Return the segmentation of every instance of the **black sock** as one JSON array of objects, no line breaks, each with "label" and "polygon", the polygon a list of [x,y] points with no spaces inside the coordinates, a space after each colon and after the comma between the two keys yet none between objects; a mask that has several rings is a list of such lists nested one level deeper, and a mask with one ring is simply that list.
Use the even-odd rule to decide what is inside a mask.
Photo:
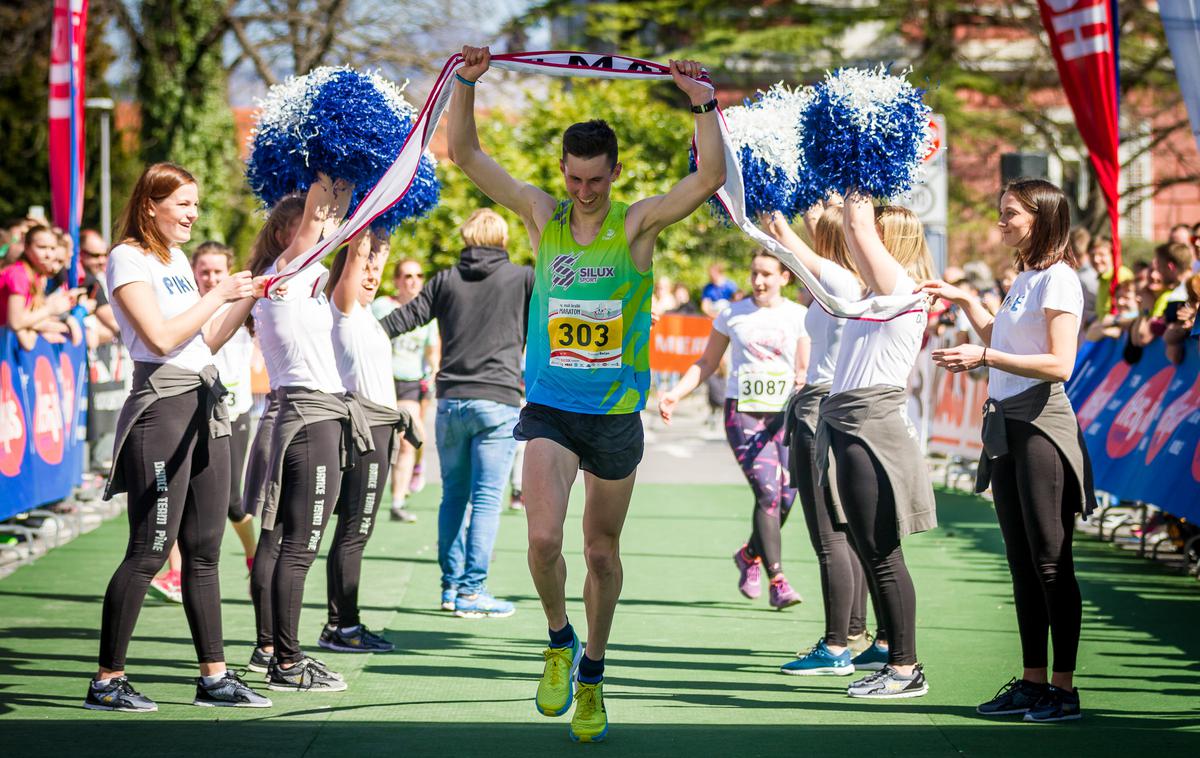
[{"label": "black sock", "polygon": [[590,658],[585,653],[581,659],[578,671],[578,680],[583,683],[591,684],[595,684],[599,682],[603,679],[604,667],[604,659],[603,657],[597,661]]},{"label": "black sock", "polygon": [[550,628],[549,635],[550,642],[549,647],[554,648],[564,648],[571,647],[573,643],[575,635],[569,620],[562,629],[556,631]]}]

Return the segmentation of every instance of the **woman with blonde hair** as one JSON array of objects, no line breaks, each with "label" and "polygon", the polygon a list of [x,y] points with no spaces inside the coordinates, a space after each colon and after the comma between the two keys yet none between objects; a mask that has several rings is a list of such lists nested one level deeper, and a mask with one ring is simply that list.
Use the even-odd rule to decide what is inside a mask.
[{"label": "woman with blonde hair", "polygon": [[[834,506],[836,493],[826,471],[818,472],[815,442],[821,401],[831,392],[845,320],[836,318],[814,301],[806,316],[805,325],[812,342],[806,379],[789,406],[788,427],[792,480],[798,491],[812,547],[817,555],[825,616],[825,634],[812,649],[780,667],[782,672],[791,675],[851,675],[857,670],[879,670],[887,661],[886,632],[877,611],[878,628],[873,644],[867,645],[866,610],[867,582],[846,525],[837,521]],[[778,211],[763,219],[763,228],[794,254],[832,295],[852,301],[862,298],[862,283],[857,274],[843,228],[842,205],[830,202],[823,210],[804,214],[815,244],[811,250],[792,229]],[[856,642],[859,655],[851,657]]]},{"label": "woman with blonde hair", "polygon": [[[849,696],[882,699],[919,697],[929,690],[916,654],[916,593],[901,550],[902,537],[937,526],[933,493],[916,432],[905,411],[906,387],[919,350],[927,321],[927,311],[922,305],[888,320],[850,319],[844,327],[830,394],[821,401],[816,439],[819,476],[827,470],[821,464],[831,452],[836,465],[836,487],[841,501],[836,520],[846,523],[866,571],[867,579],[889,637],[888,663],[879,670],[847,687]],[[867,290],[866,295],[907,295],[932,274],[932,261],[919,219],[908,209],[891,206],[876,209],[869,198],[854,192],[844,200],[843,227],[851,259]]]},{"label": "woman with blonde hair", "polygon": [[[458,264],[433,276],[417,297],[380,319],[391,338],[436,319],[442,345],[442,360],[436,377],[437,403],[435,430],[443,490],[438,519],[438,553],[442,576],[441,606],[461,617],[507,616],[515,612],[512,603],[493,597],[486,588],[490,557],[498,529],[502,493],[516,447],[513,434],[521,402],[521,368],[528,324],[529,301],[535,282],[532,268],[511,264],[507,254],[508,229],[504,218],[490,209],[479,209],[470,216],[460,229],[464,245]],[[467,503],[472,513],[467,524]]]},{"label": "woman with blonde hair", "polygon": [[147,168],[136,183],[122,219],[122,242],[112,250],[107,263],[107,279],[122,339],[135,362],[133,390],[122,409],[118,425],[113,466],[104,497],[128,492],[129,541],[124,558],[105,592],[100,640],[99,672],[88,688],[86,709],[142,712],[158,710],[156,704],[133,689],[125,675],[125,657],[148,585],[178,538],[182,553],[183,603],[201,669],[193,704],[207,706],[270,707],[271,701],[256,693],[226,668],[221,627],[219,558],[230,487],[230,422],[214,355],[237,330],[262,292],[265,279],[252,280],[248,272],[236,272],[200,296],[188,259],[178,247],[191,237],[191,228],[199,214],[197,185],[192,175],[174,164],[158,163]]}]

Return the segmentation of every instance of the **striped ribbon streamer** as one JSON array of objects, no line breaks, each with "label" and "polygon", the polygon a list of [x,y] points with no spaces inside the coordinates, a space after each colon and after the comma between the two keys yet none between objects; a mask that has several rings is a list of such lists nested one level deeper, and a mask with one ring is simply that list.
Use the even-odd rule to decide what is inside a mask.
[{"label": "striped ribbon streamer", "polygon": [[[365,228],[406,194],[415,176],[421,156],[431,139],[452,94],[455,73],[465,65],[461,54],[455,54],[446,61],[397,158],[349,218],[334,233],[294,260],[269,281],[271,290],[315,262],[321,260]],[[716,195],[734,224],[754,242],[781,260],[805,285],[818,303],[832,315],[842,318],[885,321],[907,313],[923,310],[924,296],[907,294],[871,297],[857,302],[837,297],[828,292],[794,254],[760,229],[746,215],[740,162],[732,147],[723,117],[718,113],[726,166],[726,182]],[[655,62],[614,54],[598,54],[573,51],[544,51],[496,54],[490,58],[493,67],[517,72],[576,78],[663,80],[672,78],[669,67]],[[711,88],[712,84],[705,75],[700,80]]]}]

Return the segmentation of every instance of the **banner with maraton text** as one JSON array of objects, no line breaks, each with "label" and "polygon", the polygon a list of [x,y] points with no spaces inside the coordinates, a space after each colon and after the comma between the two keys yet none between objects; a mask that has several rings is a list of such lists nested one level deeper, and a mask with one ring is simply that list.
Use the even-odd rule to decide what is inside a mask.
[{"label": "banner with maraton text", "polygon": [[51,345],[40,338],[32,350],[21,349],[12,330],[0,329],[0,520],[68,496],[81,481],[86,434],[87,361],[84,343]]}]

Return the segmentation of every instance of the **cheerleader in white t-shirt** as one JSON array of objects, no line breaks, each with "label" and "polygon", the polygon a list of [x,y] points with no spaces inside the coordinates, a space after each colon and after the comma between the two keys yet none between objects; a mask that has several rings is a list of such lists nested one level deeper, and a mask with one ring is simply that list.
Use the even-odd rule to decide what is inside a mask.
[{"label": "cheerleader in white t-shirt", "polygon": [[[1081,625],[1081,598],[1070,549],[1076,512],[1088,513],[1095,505],[1090,464],[1077,420],[1062,386],[1073,370],[1084,300],[1069,239],[1070,215],[1068,199],[1058,187],[1041,180],[1020,180],[1009,184],[1001,198],[999,226],[1004,243],[1015,249],[1019,272],[995,317],[971,294],[941,281],[927,282],[922,289],[960,305],[983,343],[933,351],[934,362],[954,373],[982,366],[989,367],[989,393],[983,424],[984,453],[980,461],[977,491],[985,490],[990,482],[1011,574],[1023,657],[1023,674],[1004,685],[993,699],[977,707],[982,715],[1023,715],[1026,721],[1048,722],[1079,719],[1081,703],[1073,682]],[[1048,637],[1054,650],[1053,670],[1048,678]]]},{"label": "cheerleader in white t-shirt", "polygon": [[[837,494],[825,471],[817,472],[816,439],[820,403],[831,391],[845,320],[832,315],[815,302],[806,315],[806,328],[812,341],[806,382],[789,405],[790,415],[786,422],[792,477],[801,503],[811,543],[818,560],[825,619],[825,634],[810,651],[801,651],[796,659],[782,665],[781,672],[791,675],[851,675],[857,670],[878,670],[888,662],[887,639],[880,612],[876,612],[877,627],[873,643],[866,632],[867,582],[863,567],[851,541],[846,524],[837,522],[835,505]],[[831,295],[850,301],[860,300],[863,291],[845,237],[840,199],[804,216],[814,244],[812,249],[794,232],[780,212],[769,213],[760,220],[761,227],[793,253]]]},{"label": "cheerleader in white t-shirt", "polygon": [[784,297],[782,289],[792,277],[779,260],[762,250],[752,259],[750,279],[753,296],[731,304],[718,314],[702,357],[684,373],[677,385],[660,397],[660,415],[668,424],[679,401],[716,372],[727,349],[731,348],[732,365],[725,392],[725,426],[728,442],[753,492],[755,499],[750,540],[733,555],[739,570],[739,591],[750,599],[761,595],[760,566],[765,567],[770,584],[769,603],[780,609],[802,602],[798,593],[790,586],[782,569],[780,532],[797,494],[790,481],[782,411],[797,384],[802,384],[808,364],[809,337],[805,329],[805,307]]},{"label": "cheerleader in white t-shirt", "polygon": [[[262,530],[252,571],[252,590],[259,641],[249,663],[251,670],[266,670],[269,689],[287,691],[333,692],[347,689],[343,678],[301,650],[298,631],[305,579],[318,551],[341,486],[343,466],[351,461],[346,438],[371,449],[368,431],[354,428],[355,417],[338,370],[332,342],[333,318],[324,287],[329,270],[317,262],[288,280],[288,293],[261,300],[253,310],[255,331],[268,371],[275,409],[269,457],[261,501]],[[317,242],[326,228],[344,218],[352,188],[323,176],[309,188],[301,220],[286,249],[271,262],[264,257],[274,250],[275,240],[259,238],[252,254],[251,270],[269,275],[284,271],[289,264]],[[263,233],[282,227],[269,219]]]},{"label": "cheerleader in white t-shirt", "polygon": [[[916,592],[900,546],[904,536],[936,527],[936,512],[932,489],[917,433],[906,413],[906,387],[920,347],[928,318],[923,304],[888,320],[849,318],[844,326],[830,393],[820,404],[817,437],[818,475],[826,476],[822,463],[831,452],[836,463],[837,519],[847,524],[854,545],[862,561],[881,622],[888,634],[888,662],[879,671],[849,685],[849,696],[881,699],[919,697],[929,691],[916,651]],[[856,193],[845,198],[843,228],[854,265],[866,287],[866,295],[911,295],[918,284],[931,276],[932,262],[919,219],[908,209],[890,206],[875,208],[870,199]]]},{"label": "cheerleader in white t-shirt", "polygon": [[397,431],[407,432],[412,422],[409,413],[396,407],[396,390],[393,377],[391,341],[371,310],[389,250],[388,240],[363,230],[334,258],[328,289],[333,320],[333,340],[339,373],[348,392],[355,394],[369,423],[374,450],[354,457],[353,465],[344,475],[336,511],[338,520],[327,562],[328,619],[318,641],[321,647],[340,652],[359,653],[390,652],[394,645],[368,629],[361,621],[358,598],[363,552],[375,526],[390,463],[397,446]]},{"label": "cheerleader in white t-shirt", "polygon": [[100,637],[99,673],[89,686],[84,706],[90,709],[141,712],[158,710],[156,704],[133,689],[125,675],[126,654],[148,585],[178,539],[182,555],[182,599],[200,666],[194,705],[268,707],[272,704],[226,669],[221,626],[219,558],[229,491],[229,420],[213,355],[234,334],[262,290],[263,280],[252,281],[247,271],[234,274],[201,296],[180,245],[187,242],[199,213],[197,182],[188,171],[169,163],[148,166],[136,183],[123,216],[121,242],[108,254],[107,279],[122,340],[135,362],[133,389],[120,414],[113,465],[104,497],[128,492],[129,538],[125,556],[110,581],[104,599]]}]

